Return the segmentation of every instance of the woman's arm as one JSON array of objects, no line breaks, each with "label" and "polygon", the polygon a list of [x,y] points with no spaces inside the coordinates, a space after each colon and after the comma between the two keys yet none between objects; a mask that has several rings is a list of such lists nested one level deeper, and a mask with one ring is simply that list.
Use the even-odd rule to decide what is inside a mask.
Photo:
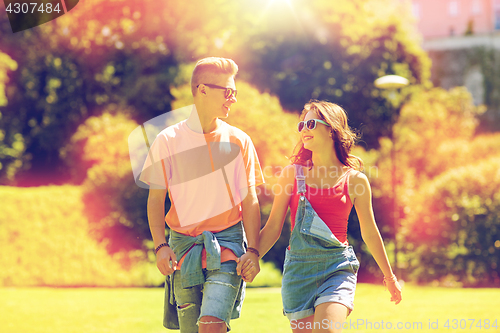
[{"label": "woman's arm", "polygon": [[361,233],[363,239],[375,260],[382,271],[387,281],[387,285],[392,296],[391,300],[395,301],[397,305],[401,300],[401,288],[395,279],[385,249],[381,235],[375,221],[372,205],[372,195],[370,185],[366,175],[359,173],[350,178],[350,186],[349,190],[357,213],[360,225]]},{"label": "woman's arm", "polygon": [[[248,189],[248,193],[241,204],[243,221],[243,225],[245,232],[249,248],[258,248],[259,240],[259,234],[261,222],[260,208],[256,192],[255,186],[250,186]],[[243,279],[247,282],[252,282],[254,277],[260,272],[259,259],[255,253],[248,251],[239,259],[243,262],[249,261],[254,270],[252,276],[243,275]]]},{"label": "woman's arm", "polygon": [[[272,247],[278,239],[281,233],[289,202],[293,190],[294,174],[294,166],[287,166],[282,170],[277,184],[273,186],[274,200],[270,215],[266,224],[259,234],[259,245],[258,249],[259,253],[259,259],[263,257]],[[242,275],[246,280],[253,279],[254,274],[256,274],[255,270],[252,270],[252,266],[250,260],[240,260],[238,263],[237,270],[238,274]]]},{"label": "woman's arm", "polygon": [[281,233],[287,210],[294,186],[295,172],[293,165],[289,165],[283,169],[278,180],[278,182],[273,188],[274,199],[269,218],[264,227],[260,232],[260,240],[259,249],[260,257],[262,257],[269,251],[279,238]]}]

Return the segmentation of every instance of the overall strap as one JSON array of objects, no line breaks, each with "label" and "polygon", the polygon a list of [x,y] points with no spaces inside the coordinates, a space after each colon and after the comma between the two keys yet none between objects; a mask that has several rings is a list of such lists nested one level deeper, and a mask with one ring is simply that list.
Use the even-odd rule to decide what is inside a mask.
[{"label": "overall strap", "polygon": [[302,195],[306,192],[305,181],[305,177],[303,172],[303,168],[302,166],[298,164],[294,164],[295,168],[295,178],[297,182],[297,193]]},{"label": "overall strap", "polygon": [[345,178],[341,181],[343,182],[343,187],[344,193],[346,193],[348,194],[349,181],[350,173],[353,169],[351,168],[349,168],[343,176]]}]

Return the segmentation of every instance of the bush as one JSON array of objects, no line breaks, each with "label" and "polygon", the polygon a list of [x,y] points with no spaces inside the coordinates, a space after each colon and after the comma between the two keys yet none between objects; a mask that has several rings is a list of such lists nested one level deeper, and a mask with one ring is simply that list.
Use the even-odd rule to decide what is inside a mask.
[{"label": "bush", "polygon": [[[115,287],[138,286],[156,286],[162,283],[163,277],[157,270],[155,266],[147,261],[137,261],[144,258],[141,252],[117,252],[110,256],[106,250],[105,243],[100,243],[90,236],[91,226],[85,212],[86,208],[82,202],[82,188],[73,186],[50,186],[45,187],[29,188],[0,187],[0,200],[2,204],[2,213],[0,217],[0,268],[0,286],[60,286],[64,287],[85,286]],[[120,264],[125,258],[132,263],[127,270]]]},{"label": "bush", "polygon": [[[486,285],[498,280],[498,268],[493,256],[498,254],[495,245],[497,239],[485,238],[485,231],[495,237],[495,219],[498,215],[497,208],[489,209],[489,201],[496,205],[491,185],[498,184],[495,168],[500,151],[500,134],[476,135],[477,118],[485,109],[473,105],[471,95],[463,88],[454,88],[449,91],[439,88],[417,91],[402,108],[400,116],[394,127],[394,139],[383,138],[376,163],[379,168],[379,177],[373,179],[375,214],[378,220],[387,220],[383,223],[390,228],[393,241],[397,230],[397,243],[402,247],[398,252],[398,267],[404,270],[405,278],[414,278],[421,282],[438,281],[444,282],[455,279],[464,285]],[[475,209],[485,215],[481,217],[463,205],[474,203]],[[474,252],[478,246],[482,249],[479,256]],[[392,201],[396,192],[396,212]]]},{"label": "bush", "polygon": [[451,277],[467,286],[497,286],[500,282],[500,192],[500,154],[497,155],[467,166],[450,169],[422,187],[420,194],[409,208],[403,231],[408,246],[407,251],[410,258],[409,268],[412,272],[411,276],[422,283]]},{"label": "bush", "polygon": [[[75,166],[76,174],[83,174],[85,179],[83,183],[83,200],[86,206],[85,213],[91,223],[91,232],[98,241],[106,242],[108,251],[112,253],[141,249],[146,251],[149,243],[145,241],[151,238],[148,224],[146,206],[148,192],[135,184],[129,156],[128,137],[138,124],[125,115],[118,113],[105,112],[100,117],[90,117],[85,123],[81,125],[71,139],[71,143],[65,147],[62,153],[70,164]],[[124,265],[130,264],[125,261]]]}]

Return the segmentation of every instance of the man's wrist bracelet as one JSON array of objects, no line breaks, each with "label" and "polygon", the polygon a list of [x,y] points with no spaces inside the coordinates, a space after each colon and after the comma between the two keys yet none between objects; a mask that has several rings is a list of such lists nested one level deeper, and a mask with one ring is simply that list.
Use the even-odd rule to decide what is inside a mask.
[{"label": "man's wrist bracelet", "polygon": [[159,245],[154,249],[155,256],[159,250],[163,247],[168,246],[168,244],[167,243],[163,243]]},{"label": "man's wrist bracelet", "polygon": [[247,248],[247,252],[249,252],[253,253],[257,255],[257,257],[260,257],[260,254],[258,250],[252,247],[248,247],[250,248]]}]

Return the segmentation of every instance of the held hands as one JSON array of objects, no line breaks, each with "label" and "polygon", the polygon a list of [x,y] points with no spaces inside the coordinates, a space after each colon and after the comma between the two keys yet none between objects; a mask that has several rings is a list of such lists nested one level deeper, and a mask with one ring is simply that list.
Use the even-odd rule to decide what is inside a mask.
[{"label": "held hands", "polygon": [[156,251],[156,258],[157,266],[162,275],[168,275],[172,274],[175,270],[177,265],[176,256],[172,249],[167,246],[163,246]]},{"label": "held hands", "polygon": [[395,302],[396,305],[400,303],[402,299],[402,289],[395,275],[392,275],[392,276],[388,278],[384,277],[384,281],[383,279],[384,284],[389,291],[391,295],[391,301]]},{"label": "held hands", "polygon": [[[243,280],[246,282],[252,282],[255,277],[260,271],[258,255],[252,251],[247,251],[242,257],[237,260],[238,263],[237,268],[237,274],[242,276]],[[167,246],[159,246],[156,251],[156,256],[157,266],[160,272],[164,275],[168,275],[172,274],[175,270],[177,266],[177,262],[175,254],[171,248]]]},{"label": "held hands", "polygon": [[252,282],[257,274],[260,272],[259,259],[258,253],[255,249],[255,251],[248,251],[237,260],[238,265],[237,266],[237,274],[242,276],[243,280],[246,282]]}]

